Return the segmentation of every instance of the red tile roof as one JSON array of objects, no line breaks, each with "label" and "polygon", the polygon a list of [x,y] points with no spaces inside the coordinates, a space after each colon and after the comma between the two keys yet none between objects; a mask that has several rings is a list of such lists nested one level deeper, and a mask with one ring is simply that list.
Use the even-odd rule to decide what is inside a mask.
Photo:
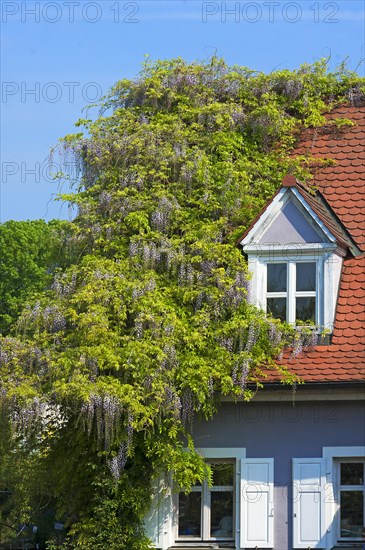
[{"label": "red tile roof", "polygon": [[[327,115],[328,122],[337,118],[346,118],[353,121],[355,125],[340,127],[330,123],[318,129],[308,129],[304,131],[295,152],[299,155],[308,155],[315,158],[333,159],[336,163],[325,165],[316,163],[312,170],[313,182],[338,218],[340,225],[328,227],[341,241],[341,234],[338,230],[342,223],[361,251],[365,252],[365,106],[340,106]],[[298,375],[304,382],[348,382],[365,381],[365,253],[344,260],[339,292],[333,336],[331,345],[319,346],[304,350],[300,357],[290,359],[289,350],[280,363],[288,365],[292,373]],[[306,200],[312,202],[311,206],[318,207],[318,202],[307,193]],[[273,382],[278,378],[272,374],[268,379]],[[326,226],[331,223],[331,219],[325,219]]]},{"label": "red tile roof", "polygon": [[343,118],[351,120],[355,125],[339,127],[335,124],[331,123],[315,129],[311,128],[304,131],[295,152],[298,155],[309,155],[314,158],[331,159],[336,163],[325,166],[319,163],[312,169],[313,181],[338,217],[361,249],[365,251],[365,105],[361,106],[339,106],[326,116],[328,121]]}]

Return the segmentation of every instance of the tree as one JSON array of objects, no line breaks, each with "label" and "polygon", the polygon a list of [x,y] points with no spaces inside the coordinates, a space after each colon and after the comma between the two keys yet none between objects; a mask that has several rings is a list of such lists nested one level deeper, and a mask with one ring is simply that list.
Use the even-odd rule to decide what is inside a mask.
[{"label": "tree", "polygon": [[10,221],[0,224],[0,294],[1,298],[0,321],[0,333],[7,334],[22,310],[27,300],[31,299],[32,295],[46,289],[51,283],[53,278],[52,274],[56,267],[65,266],[66,259],[63,247],[62,231],[66,230],[67,223],[56,220],[46,223],[43,219],[33,221]]},{"label": "tree", "polygon": [[[64,137],[59,149],[66,163],[75,162],[81,173],[75,193],[65,197],[79,209],[67,245],[77,247],[78,256],[73,265],[56,274],[51,290],[40,296],[38,302],[23,311],[12,338],[4,338],[1,359],[1,404],[16,436],[13,444],[29,450],[28,458],[38,457],[37,477],[47,470],[47,482],[39,485],[53,497],[57,516],[69,529],[64,548],[124,548],[140,550],[148,547],[141,522],[150,502],[150,482],[161,473],[172,472],[176,485],[188,491],[192,484],[209,476],[209,469],[194,449],[191,428],[194,414],[211,418],[223,394],[248,399],[263,382],[267,368],[277,369],[274,358],[284,346],[301,336],[253,307],[246,300],[249,278],[245,260],[234,241],[280,184],[283,175],[289,171],[308,179],[307,165],[289,155],[297,134],[304,127],[323,123],[323,112],[335,103],[360,93],[361,79],[345,70],[328,74],[325,62],[264,76],[240,67],[231,68],[215,57],[205,63],[187,63],[180,59],[146,64],[138,80],[121,80],[103,101],[99,118],[77,122],[87,132]],[[289,372],[281,371],[283,381],[295,383]]]}]

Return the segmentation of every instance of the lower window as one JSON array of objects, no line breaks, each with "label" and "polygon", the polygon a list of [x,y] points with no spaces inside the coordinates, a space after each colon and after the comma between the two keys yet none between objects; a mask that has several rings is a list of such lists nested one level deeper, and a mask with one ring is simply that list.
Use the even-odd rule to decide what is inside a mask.
[{"label": "lower window", "polygon": [[180,493],[178,500],[178,539],[209,540],[215,539],[233,540],[234,524],[234,492],[235,466],[234,462],[215,460],[209,463],[212,470],[212,484],[210,487],[207,482],[194,486],[189,494]]},{"label": "lower window", "polygon": [[365,484],[364,480],[365,466],[365,461],[357,459],[340,461],[338,470],[339,484],[338,502],[339,508],[339,540],[357,539],[362,540],[362,530],[364,525],[365,507]]}]

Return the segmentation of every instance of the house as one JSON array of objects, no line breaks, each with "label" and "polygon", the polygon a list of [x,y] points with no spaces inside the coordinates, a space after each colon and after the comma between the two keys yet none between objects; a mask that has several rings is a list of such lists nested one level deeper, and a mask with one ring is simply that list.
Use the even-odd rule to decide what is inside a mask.
[{"label": "house", "polygon": [[[278,550],[309,548],[334,549],[362,548],[362,530],[365,524],[365,184],[365,106],[342,105],[331,111],[323,128],[305,130],[295,153],[316,158],[334,159],[332,163],[318,161],[313,170],[313,180],[318,190],[314,193],[292,176],[285,176],[282,186],[241,238],[239,244],[247,256],[252,277],[249,299],[274,315],[298,326],[309,319],[313,324],[313,345],[306,349],[286,352],[281,361],[305,382],[294,393],[271,374],[252,402],[235,403],[226,399],[212,420],[195,422],[193,434],[196,446],[213,467],[213,486],[197,485],[189,495],[164,492],[161,485],[156,494],[156,505],[146,523],[156,547],[165,550],[169,548],[271,548]],[[350,119],[354,125],[334,123],[333,119]]]}]

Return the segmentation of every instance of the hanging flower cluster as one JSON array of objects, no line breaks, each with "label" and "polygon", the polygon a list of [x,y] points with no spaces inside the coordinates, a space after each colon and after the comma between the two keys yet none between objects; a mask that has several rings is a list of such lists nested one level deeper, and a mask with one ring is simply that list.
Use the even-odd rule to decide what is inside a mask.
[{"label": "hanging flower cluster", "polygon": [[[186,63],[181,60],[147,62],[139,78],[119,82],[102,102],[99,119],[78,121],[86,132],[64,137],[58,149],[66,168],[71,166],[76,192],[65,196],[77,213],[63,244],[71,252],[74,264],[58,271],[50,288],[27,305],[12,332],[0,345],[0,405],[22,450],[30,448],[30,456],[61,470],[62,479],[73,479],[74,468],[91,483],[87,489],[75,483],[71,491],[59,484],[52,497],[68,510],[70,521],[86,526],[79,540],[77,528],[73,529],[75,545],[97,523],[93,516],[105,491],[112,494],[108,515],[118,507],[110,523],[139,542],[137,523],[141,522],[151,492],[150,480],[163,472],[173,471],[174,482],[188,488],[207,474],[201,458],[195,453],[192,435],[196,417],[212,418],[222,396],[248,399],[265,378],[264,369],[279,369],[282,380],[293,384],[296,380],[274,361],[287,346],[298,359],[303,348],[317,344],[315,330],[295,331],[247,303],[250,281],[246,259],[235,242],[279,186],[284,174],[290,172],[306,182],[309,170],[302,159],[294,159],[290,152],[300,128],[321,125],[330,97],[335,103],[345,98],[355,104],[363,101],[363,82],[348,72],[329,74],[323,61],[294,71],[278,71],[266,75],[240,67],[230,67],[215,57],[207,63]],[[67,460],[59,461],[59,449],[67,449]],[[83,546],[93,548],[96,542],[82,539]]]}]

